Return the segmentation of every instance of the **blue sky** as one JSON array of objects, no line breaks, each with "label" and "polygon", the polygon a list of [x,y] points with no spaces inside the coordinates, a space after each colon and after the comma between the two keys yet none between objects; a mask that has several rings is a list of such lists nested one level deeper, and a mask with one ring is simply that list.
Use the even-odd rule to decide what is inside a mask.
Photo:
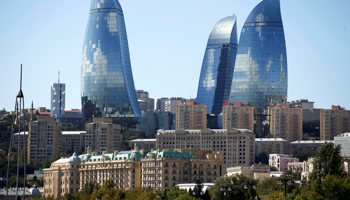
[{"label": "blue sky", "polygon": [[[66,109],[81,107],[80,98],[80,87],[82,48],[90,4],[90,0],[63,0],[57,1],[39,0],[23,1],[5,1],[1,3],[0,12],[0,59],[0,79],[2,84],[0,88],[0,109],[13,110],[16,95],[19,90],[19,78],[20,64],[23,64],[25,107],[29,107],[33,99],[35,107],[50,107],[50,87],[57,79],[57,72],[61,72],[60,82],[66,83]],[[120,0],[124,13],[128,37],[131,61],[135,85],[136,89],[147,90],[152,98],[169,97],[196,97],[200,71],[207,41],[211,30],[217,21],[232,14],[237,15],[239,36],[243,23],[252,10],[261,0],[166,0]],[[350,64],[350,33],[350,0],[281,0],[281,7],[286,39],[288,66],[288,100],[307,99],[314,101],[317,108],[329,108],[333,105],[340,105],[350,110],[350,91],[349,86]]]}]

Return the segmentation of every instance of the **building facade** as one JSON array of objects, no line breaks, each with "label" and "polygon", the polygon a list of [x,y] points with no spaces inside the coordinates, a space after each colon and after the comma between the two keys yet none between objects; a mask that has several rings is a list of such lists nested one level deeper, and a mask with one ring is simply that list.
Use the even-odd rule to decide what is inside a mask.
[{"label": "building facade", "polygon": [[51,87],[51,116],[53,116],[56,114],[65,114],[65,84],[59,83],[54,83]]},{"label": "building facade", "polygon": [[264,110],[268,106],[278,105],[276,104],[286,103],[288,82],[287,65],[287,59],[285,39],[283,26],[280,9],[280,0],[262,0],[250,13],[243,26],[238,47],[235,64],[229,100],[229,103],[240,102],[244,104],[250,103],[254,107],[260,104]]},{"label": "building facade", "polygon": [[197,94],[197,102],[207,106],[207,114],[220,114],[224,105],[226,100],[228,100],[231,86],[232,77],[238,45],[237,36],[237,25],[236,21],[237,17],[234,15],[225,18],[216,23],[210,34],[207,45],[203,61],[199,82]]},{"label": "building facade", "polygon": [[174,114],[176,114],[176,105],[180,104],[184,104],[186,100],[184,98],[178,97],[176,98],[172,97],[172,98],[164,100],[164,107],[165,105],[164,111],[166,112],[170,112]]},{"label": "building facade", "polygon": [[202,129],[207,128],[207,106],[205,105],[199,105],[194,103],[196,102],[192,101],[188,101],[187,104],[181,104],[175,105],[176,109],[176,120],[175,129]]},{"label": "building facade", "polygon": [[280,171],[281,171],[285,172],[288,168],[288,163],[292,163],[299,162],[299,158],[294,158],[290,155],[282,154],[270,154],[269,157],[269,165],[277,168],[279,172]]},{"label": "building facade", "polygon": [[162,98],[158,99],[157,98],[156,106],[156,110],[158,111],[165,112],[165,100],[169,99],[165,97]]},{"label": "building facade", "polygon": [[226,167],[245,166],[252,166],[255,162],[255,137],[254,133],[249,130],[245,129],[232,129],[209,129],[185,130],[181,129],[175,130],[158,130],[156,137],[156,148],[161,149],[180,149],[203,150],[222,151],[224,163],[223,168],[223,173],[226,173]]},{"label": "building facade", "polygon": [[300,99],[302,100],[298,100],[287,103],[291,105],[291,108],[301,108],[303,113],[303,121],[311,121],[320,120],[320,109],[315,109],[314,106],[314,102],[310,102],[306,99]]},{"label": "building facade", "polygon": [[224,106],[222,112],[223,113],[222,118],[223,129],[233,128],[240,129],[248,129],[254,132],[254,107],[250,106],[245,106],[241,103],[234,103],[234,105],[228,106]]},{"label": "building facade", "polygon": [[129,141],[129,147],[132,148],[134,147],[136,143],[138,144],[140,149],[151,150],[151,149],[155,149],[156,147],[156,139],[154,138],[150,138],[148,139],[137,139]]},{"label": "building facade", "polygon": [[282,106],[278,105],[274,107],[270,107],[269,110],[269,118],[270,132],[274,137],[278,138],[282,138],[290,142],[300,140],[304,139],[303,138],[303,132],[302,113],[302,109],[300,108],[290,108],[290,104],[283,104]]},{"label": "building facade", "polygon": [[332,104],[332,109],[321,109],[320,112],[320,140],[333,140],[335,136],[346,132],[350,132],[350,110],[344,110],[346,109],[339,107],[341,106],[333,106]]},{"label": "building facade", "polygon": [[27,157],[27,162],[30,163],[34,162],[36,160],[42,163],[46,159],[54,159],[57,153],[62,151],[62,140],[61,123],[55,122],[53,117],[49,116],[38,116],[37,121],[33,121],[29,123],[28,139],[27,152],[28,152]]},{"label": "building facade", "polygon": [[260,153],[266,153],[267,155],[272,154],[287,154],[288,152],[288,144],[287,140],[280,138],[255,138],[255,154],[257,155]]},{"label": "building facade", "polygon": [[69,151],[69,150],[74,152],[83,151],[81,152],[85,151],[85,145],[86,131],[62,131],[62,151],[65,152]]},{"label": "building facade", "polygon": [[28,146],[28,133],[29,135],[28,131],[25,131],[25,132],[15,133],[13,135],[13,140],[12,147],[18,150],[18,143],[20,140],[20,144],[19,144],[21,149],[25,146],[26,149]]},{"label": "building facade", "polygon": [[242,174],[243,175],[252,179],[260,180],[269,179],[270,177],[270,167],[268,166],[262,166],[258,165],[256,166],[252,165],[254,166],[244,167],[241,166],[237,167],[231,167],[227,169],[227,176],[234,176]]},{"label": "building facade", "polygon": [[112,123],[112,119],[108,118],[94,118],[92,123],[90,123],[86,124],[85,146],[85,150],[87,147],[91,147],[92,151],[96,152],[101,153],[105,151],[108,152],[112,152],[115,150],[120,150],[122,147],[123,136],[121,133],[121,125],[119,124],[114,124]]},{"label": "building facade", "polygon": [[341,153],[342,157],[350,157],[350,133],[348,132],[346,133],[344,133],[334,137],[334,144],[336,145],[340,145],[341,147]]},{"label": "building facade", "polygon": [[141,118],[141,113],[137,99],[132,73],[127,36],[126,31],[122,7],[117,0],[91,0],[90,12],[86,30],[83,48],[81,85],[82,105],[84,116],[87,121],[91,121],[93,115],[101,115],[111,117],[124,117],[132,115],[137,118]]},{"label": "building facade", "polygon": [[299,152],[310,153],[318,150],[319,147],[328,142],[334,142],[331,140],[310,140],[297,140],[299,141],[290,142],[289,145],[289,153],[295,155]]}]

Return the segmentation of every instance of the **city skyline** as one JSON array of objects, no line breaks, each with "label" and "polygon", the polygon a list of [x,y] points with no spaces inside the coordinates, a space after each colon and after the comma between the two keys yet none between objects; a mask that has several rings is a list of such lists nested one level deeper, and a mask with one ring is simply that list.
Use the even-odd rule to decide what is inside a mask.
[{"label": "city skyline", "polygon": [[[133,3],[121,0],[125,15],[131,60],[136,88],[148,91],[152,98],[179,96],[187,98],[195,97],[208,34],[216,22],[225,17],[233,14],[237,15],[238,33],[242,29],[242,25],[250,12],[260,1],[254,0],[241,2],[227,1],[196,1],[186,2],[185,6],[178,2],[165,2],[153,1]],[[1,24],[4,30],[1,34],[0,41],[6,48],[0,50],[4,60],[0,65],[0,71],[7,74],[0,79],[4,82],[12,82],[1,89],[1,93],[5,98],[1,99],[1,109],[13,110],[15,96],[18,92],[19,66],[23,63],[23,91],[26,98],[25,104],[28,108],[33,99],[35,107],[42,106],[50,107],[50,87],[57,78],[57,71],[61,71],[61,82],[66,84],[66,108],[80,108],[80,81],[81,51],[88,13],[90,4],[82,0],[71,2],[69,7],[64,2],[23,2],[19,5],[13,2],[5,2],[0,15],[2,19]],[[348,32],[350,28],[350,22],[345,20],[350,17],[345,8],[349,7],[350,2],[344,1],[330,2],[308,1],[281,1],[282,16],[286,35],[289,72],[288,101],[300,99],[308,99],[315,102],[315,107],[328,109],[333,105],[340,105],[349,109],[350,104],[347,100],[350,96],[346,87],[349,83],[347,76],[350,70],[346,65],[347,47],[350,43]]]}]

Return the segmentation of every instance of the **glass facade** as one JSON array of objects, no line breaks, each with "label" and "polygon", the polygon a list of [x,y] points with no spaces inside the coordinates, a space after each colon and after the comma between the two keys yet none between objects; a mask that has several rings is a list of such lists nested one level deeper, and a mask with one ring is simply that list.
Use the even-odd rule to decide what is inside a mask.
[{"label": "glass facade", "polygon": [[203,61],[199,82],[197,96],[197,102],[207,106],[207,114],[221,114],[222,108],[225,104],[225,100],[228,100],[229,96],[232,79],[232,75],[235,63],[235,59],[237,50],[237,33],[236,16],[233,15],[220,20],[213,28],[209,37]]},{"label": "glass facade", "polygon": [[127,37],[124,19],[123,12],[118,0],[91,0],[91,4],[89,17],[87,25],[83,48],[82,65],[81,90],[83,109],[84,113],[84,105],[88,105],[85,110],[90,113],[101,113],[105,117],[135,116],[140,120],[141,114],[136,95],[132,73],[129,53]]},{"label": "glass facade", "polygon": [[283,27],[280,10],[280,0],[264,0],[255,7],[248,17],[242,29],[239,45],[236,57],[235,66],[232,81],[229,103],[240,102],[254,106],[259,104],[264,108],[269,105],[275,105],[278,103],[286,103],[287,95],[287,61],[285,40]]}]

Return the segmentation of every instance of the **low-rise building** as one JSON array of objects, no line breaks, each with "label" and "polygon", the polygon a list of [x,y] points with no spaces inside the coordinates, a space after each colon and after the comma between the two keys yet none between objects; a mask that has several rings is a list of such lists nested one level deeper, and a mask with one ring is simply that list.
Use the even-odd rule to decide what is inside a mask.
[{"label": "low-rise building", "polygon": [[310,153],[318,150],[319,147],[324,144],[328,142],[334,142],[330,140],[322,140],[324,141],[316,140],[297,140],[299,141],[290,142],[289,145],[289,153],[295,155],[299,152]]},{"label": "low-rise building", "polygon": [[350,133],[344,133],[339,135],[335,137],[334,138],[334,144],[336,145],[340,145],[341,147],[341,153],[342,157],[350,157]]},{"label": "low-rise building", "polygon": [[280,171],[281,171],[285,172],[288,168],[288,163],[299,162],[299,158],[294,158],[290,155],[280,154],[270,154],[269,157],[269,165],[277,168],[279,172]]},{"label": "low-rise building", "polygon": [[300,162],[296,162],[288,163],[288,170],[292,170],[293,173],[297,172],[301,172],[301,179],[305,179],[305,180],[309,181],[309,178],[313,169],[313,163],[312,165],[313,159],[314,158],[309,158],[308,161]]},{"label": "low-rise building", "polygon": [[129,141],[129,147],[131,148],[135,147],[134,146],[136,142],[138,144],[140,149],[151,150],[151,149],[155,149],[156,147],[156,140],[155,138],[152,138],[148,139],[137,139]]},{"label": "low-rise building", "polygon": [[227,168],[227,176],[234,176],[238,174],[241,174],[247,177],[254,179],[262,180],[270,178],[270,170],[269,166],[253,166],[255,165],[248,167],[243,167],[241,166],[237,167],[233,167]]},{"label": "low-rise building", "polygon": [[256,155],[260,153],[266,153],[267,155],[272,154],[287,154],[288,152],[288,144],[287,140],[280,138],[255,138],[255,153]]}]

